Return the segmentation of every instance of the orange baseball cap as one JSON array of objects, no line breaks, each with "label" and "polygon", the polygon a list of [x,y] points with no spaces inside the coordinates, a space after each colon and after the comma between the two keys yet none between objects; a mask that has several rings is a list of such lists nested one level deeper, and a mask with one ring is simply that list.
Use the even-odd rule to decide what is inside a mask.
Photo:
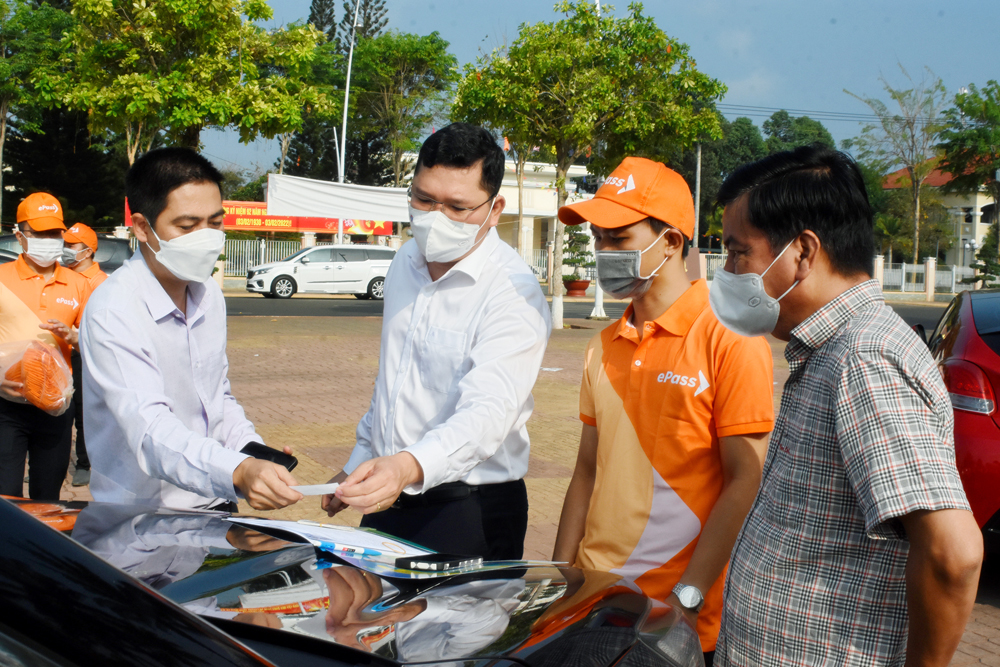
[{"label": "orange baseball cap", "polygon": [[647,218],[653,218],[674,227],[689,239],[693,238],[695,229],[694,206],[692,194],[686,182],[680,175],[663,164],[644,158],[628,157],[611,174],[592,199],[561,207],[558,212],[559,220],[568,225],[576,225],[588,222],[603,228],[617,228],[633,224]]},{"label": "orange baseball cap", "polygon": [[90,227],[80,223],[75,223],[63,236],[64,243],[83,243],[96,252],[98,245],[98,239],[96,234]]},{"label": "orange baseball cap", "polygon": [[37,192],[28,196],[19,204],[16,214],[17,223],[26,222],[32,230],[40,232],[56,229],[66,230],[63,220],[63,210],[58,200],[50,194],[42,192]]}]

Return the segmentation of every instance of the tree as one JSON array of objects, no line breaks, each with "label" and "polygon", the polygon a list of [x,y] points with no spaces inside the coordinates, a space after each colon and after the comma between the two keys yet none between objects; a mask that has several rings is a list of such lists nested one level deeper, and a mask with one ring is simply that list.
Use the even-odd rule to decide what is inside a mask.
[{"label": "tree", "polygon": [[895,216],[883,213],[875,215],[875,233],[880,242],[888,245],[888,263],[893,264],[893,247],[905,233],[903,220]]},{"label": "tree", "polygon": [[255,24],[273,15],[265,0],[220,0],[193,4],[187,0],[159,0],[155,3],[120,0],[76,0],[73,7],[76,23],[67,36],[72,47],[60,62],[48,68],[37,78],[48,102],[88,111],[93,132],[116,132],[128,136],[130,162],[152,134],[164,130],[173,143],[197,148],[204,126],[234,126],[239,129],[241,141],[248,142],[259,136],[271,137],[300,127],[303,107],[321,107],[328,101],[302,78],[314,56],[320,33],[310,26],[295,26],[267,31]]},{"label": "tree", "polygon": [[998,243],[998,225],[992,225],[983,239],[983,245],[976,255],[978,261],[971,264],[970,267],[978,271],[978,275],[964,279],[960,282],[967,284],[973,284],[983,280],[983,287],[988,288],[1000,287],[1000,261],[998,261],[998,252],[1000,252],[1000,243]]},{"label": "tree", "polygon": [[[359,0],[360,4],[357,7],[357,23],[353,25],[356,39],[372,38],[381,34],[388,24],[387,13],[384,0]],[[350,46],[350,38],[352,30],[352,22],[355,18],[356,2],[348,0],[343,0],[343,18],[340,24],[339,33],[342,37],[343,41],[338,44],[339,48],[346,53]]]},{"label": "tree", "polygon": [[817,143],[834,149],[836,144],[829,132],[822,123],[806,116],[792,117],[784,110],[779,110],[763,123],[763,131],[767,138],[765,144],[768,154],[773,154],[778,152],[792,150],[798,147]]},{"label": "tree", "polygon": [[739,117],[730,123],[723,121],[723,140],[718,152],[718,164],[723,180],[733,173],[742,165],[756,161],[766,156],[768,152],[760,130],[749,118]]},{"label": "tree", "polygon": [[325,40],[328,42],[334,41],[336,37],[337,27],[335,19],[335,0],[312,0],[310,7],[310,11],[308,23],[325,36]]},{"label": "tree", "polygon": [[0,211],[3,207],[2,198],[4,190],[3,176],[5,167],[4,150],[10,121],[16,117],[25,131],[38,127],[38,95],[32,80],[40,64],[58,59],[61,46],[59,41],[63,31],[69,28],[72,22],[70,15],[45,3],[38,6],[29,0],[0,0]]},{"label": "tree", "polygon": [[[468,67],[456,93],[452,117],[503,128],[513,122],[533,125],[541,141],[555,150],[557,198],[559,207],[567,201],[566,174],[573,160],[602,139],[621,151],[636,153],[645,139],[655,134],[672,136],[678,145],[688,145],[701,137],[719,137],[718,117],[708,104],[725,93],[725,86],[698,71],[687,46],[667,36],[637,3],[630,4],[627,16],[620,19],[610,16],[598,17],[591,1],[559,2],[555,8],[567,18],[551,23],[523,24],[516,40],[506,49],[495,50]],[[553,297],[553,327],[562,327],[562,281],[549,279]],[[555,267],[563,266],[564,225],[557,221],[555,239]]]},{"label": "tree", "polygon": [[942,142],[939,147],[945,153],[939,167],[953,175],[953,179],[944,187],[945,191],[966,192],[977,192],[983,186],[993,198],[994,223],[1000,228],[1000,84],[992,79],[981,90],[971,83],[967,92],[963,91],[956,95],[954,107],[944,111],[945,125],[940,135]]},{"label": "tree", "polygon": [[90,136],[86,113],[61,109],[44,109],[39,112],[37,120],[28,127],[15,120],[9,139],[8,164],[12,167],[7,186],[14,190],[7,207],[12,218],[17,202],[32,192],[43,191],[52,193],[62,201],[66,223],[81,222],[99,229],[110,229],[124,223],[124,178],[128,165],[126,159],[107,142]]},{"label": "tree", "polygon": [[855,149],[860,160],[878,160],[890,168],[903,168],[907,172],[913,207],[913,234],[914,262],[918,261],[920,222],[920,197],[922,184],[934,168],[935,146],[940,129],[939,115],[946,98],[946,89],[942,81],[927,67],[924,78],[916,83],[900,63],[899,67],[910,88],[893,88],[884,76],[879,76],[885,91],[898,111],[891,111],[886,103],[876,98],[859,96],[845,89],[846,93],[866,104],[877,117],[877,122],[866,125],[857,138],[845,142],[846,148]]},{"label": "tree", "polygon": [[448,50],[448,44],[436,31],[426,36],[390,31],[372,38],[360,39],[355,49],[354,59],[357,75],[357,87],[352,95],[358,108],[367,108],[371,118],[384,132],[390,151],[394,186],[399,187],[407,170],[403,158],[404,153],[418,148],[418,140],[434,119],[442,116],[447,106],[447,96],[457,79],[457,60]]},{"label": "tree", "polygon": [[588,249],[591,238],[590,234],[583,232],[578,225],[567,234],[566,243],[566,257],[564,264],[572,268],[572,273],[563,280],[583,280],[583,275],[582,269],[594,266],[593,253]]}]

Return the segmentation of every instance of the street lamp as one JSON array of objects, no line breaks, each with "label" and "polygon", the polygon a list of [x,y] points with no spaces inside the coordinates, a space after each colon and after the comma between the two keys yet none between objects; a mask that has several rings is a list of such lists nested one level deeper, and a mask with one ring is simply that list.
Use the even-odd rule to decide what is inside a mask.
[{"label": "street lamp", "polygon": [[339,181],[344,184],[345,178],[345,165],[347,136],[346,131],[347,127],[348,107],[349,92],[353,54],[359,9],[360,5],[360,0],[356,0],[356,3],[351,33],[351,42],[349,50],[349,58],[347,67],[342,127],[340,138]]}]

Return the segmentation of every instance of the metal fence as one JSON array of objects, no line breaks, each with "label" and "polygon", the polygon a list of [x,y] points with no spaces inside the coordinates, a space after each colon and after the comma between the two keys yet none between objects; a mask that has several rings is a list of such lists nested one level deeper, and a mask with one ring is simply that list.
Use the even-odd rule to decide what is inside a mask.
[{"label": "metal fence", "polygon": [[719,270],[724,266],[726,255],[719,253],[702,253],[706,259],[706,279],[710,281],[714,279],[715,272]]},{"label": "metal fence", "polygon": [[301,243],[297,241],[254,239],[227,239],[225,243],[225,275],[230,277],[245,276],[249,268],[256,265],[283,260],[301,249]]},{"label": "metal fence", "polygon": [[522,249],[521,254],[523,259],[529,266],[537,278],[541,281],[546,281],[548,278],[548,254],[546,249],[532,249]]}]

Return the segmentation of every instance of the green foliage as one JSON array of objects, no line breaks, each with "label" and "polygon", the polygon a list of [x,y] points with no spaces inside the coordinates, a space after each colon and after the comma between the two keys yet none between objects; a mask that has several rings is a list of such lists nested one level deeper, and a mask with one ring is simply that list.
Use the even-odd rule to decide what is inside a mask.
[{"label": "green foliage", "polygon": [[218,0],[198,3],[187,0],[162,0],[152,3],[123,0],[74,0],[73,14],[77,22],[66,37],[73,49],[35,78],[46,102],[88,111],[92,130],[123,133],[128,137],[130,161],[151,136],[165,130],[173,142],[197,148],[201,129],[207,125],[236,126],[244,143],[261,136],[270,138],[300,127],[303,108],[326,106],[326,97],[304,79],[322,35],[310,26],[295,26],[268,31],[255,24],[273,16],[265,0]]},{"label": "green foliage", "polygon": [[[723,137],[715,140],[709,139],[702,141],[700,218],[696,238],[697,245],[710,248],[714,240],[721,241],[721,211],[716,210],[717,195],[723,181],[741,165],[761,159],[767,155],[761,132],[749,118],[741,117],[730,123],[719,113],[719,122]],[[660,149],[649,151],[651,158],[661,161],[684,177],[693,194],[697,192],[697,146],[682,148],[668,144]]]},{"label": "green foliage", "polygon": [[5,191],[3,177],[5,169],[4,148],[10,121],[16,117],[22,130],[27,131],[38,128],[41,118],[38,92],[32,80],[41,64],[58,60],[63,47],[60,41],[62,33],[72,25],[70,14],[45,4],[38,5],[30,0],[0,0],[0,211],[4,208],[2,196]]},{"label": "green foliage", "polygon": [[947,91],[942,81],[929,68],[925,68],[925,77],[919,82],[915,82],[905,69],[898,65],[910,87],[893,88],[885,77],[880,77],[884,90],[894,106],[893,110],[880,99],[860,96],[845,90],[848,94],[862,102],[877,116],[877,122],[865,125],[858,137],[844,142],[845,148],[854,151],[859,160],[882,164],[889,169],[902,168],[908,173],[912,206],[913,248],[920,248],[919,234],[921,226],[920,218],[922,185],[935,166],[935,144],[941,128],[939,115],[946,98]]},{"label": "green foliage", "polygon": [[817,143],[831,148],[835,148],[835,142],[829,132],[822,123],[807,116],[791,117],[786,110],[779,110],[763,123],[763,131],[767,138],[765,145],[768,154],[791,150],[803,146]]},{"label": "green foliage", "polygon": [[[385,0],[360,0],[360,5],[358,6],[356,36],[357,40],[375,37],[383,32],[388,23]],[[343,18],[339,26],[338,47],[346,54],[349,48],[352,25],[355,15],[356,4],[354,0],[343,0]]]},{"label": "green foliage", "polygon": [[759,160],[768,154],[766,146],[760,130],[749,118],[739,117],[730,123],[725,121],[722,123],[723,140],[717,152],[717,160],[722,180],[726,178],[742,165]]},{"label": "green foliage", "polygon": [[564,275],[563,280],[582,280],[584,275],[580,269],[594,267],[594,256],[588,247],[592,237],[581,230],[581,226],[572,226],[566,235],[563,265],[573,269],[571,274]]},{"label": "green foliage", "polygon": [[[452,118],[512,131],[520,139],[519,131],[529,127],[533,137],[555,150],[559,206],[566,202],[566,173],[573,160],[589,147],[595,152],[591,167],[597,173],[606,173],[627,155],[641,155],[652,138],[684,147],[700,139],[720,137],[718,117],[711,105],[725,93],[725,85],[698,71],[687,46],[667,36],[637,3],[630,3],[626,17],[598,16],[590,0],[556,3],[556,11],[566,16],[560,21],[521,25],[518,37],[506,49],[497,49],[467,67],[457,91]],[[563,265],[563,225],[557,222],[555,266]],[[556,282],[555,296],[562,295],[562,283]]]},{"label": "green foliage", "polygon": [[408,169],[403,160],[403,153],[419,149],[419,139],[429,128],[433,120],[444,115],[452,87],[458,78],[456,58],[448,50],[448,44],[436,31],[426,36],[390,31],[374,37],[359,40],[354,53],[354,65],[357,78],[351,94],[357,106],[382,129],[391,152],[394,186],[400,186]]},{"label": "green foliage", "polygon": [[966,284],[972,284],[982,280],[984,287],[991,288],[1000,287],[1000,261],[998,261],[998,252],[1000,252],[1000,244],[998,244],[998,224],[992,224],[983,239],[983,244],[976,256],[978,261],[970,264],[970,267],[979,271],[979,275],[961,280]]},{"label": "green foliage", "polygon": [[[240,185],[231,189],[224,190],[224,195],[226,199],[237,201],[251,201],[262,202],[266,201],[265,193],[267,182],[267,174],[265,173],[254,177]],[[251,234],[251,238],[256,235]]]},{"label": "green foliage", "polygon": [[8,141],[7,162],[11,170],[4,184],[14,190],[6,194],[4,206],[7,220],[13,221],[17,204],[27,195],[36,191],[50,192],[62,201],[67,223],[82,222],[99,230],[108,231],[124,223],[124,176],[128,166],[127,160],[105,142],[91,136],[88,130],[86,113],[63,109],[43,109],[30,129],[15,121]]},{"label": "green foliage", "polygon": [[337,25],[335,19],[335,0],[312,0],[310,7],[310,12],[308,20],[309,24],[325,36],[326,42],[332,42],[336,39]]},{"label": "green foliage", "polygon": [[993,79],[981,89],[970,83],[968,91],[956,94],[954,107],[944,111],[945,125],[940,135],[942,142],[939,147],[945,153],[939,167],[953,175],[953,180],[944,186],[945,191],[972,193],[984,186],[1000,207],[1000,180],[996,177],[1000,166],[1000,84]]}]

